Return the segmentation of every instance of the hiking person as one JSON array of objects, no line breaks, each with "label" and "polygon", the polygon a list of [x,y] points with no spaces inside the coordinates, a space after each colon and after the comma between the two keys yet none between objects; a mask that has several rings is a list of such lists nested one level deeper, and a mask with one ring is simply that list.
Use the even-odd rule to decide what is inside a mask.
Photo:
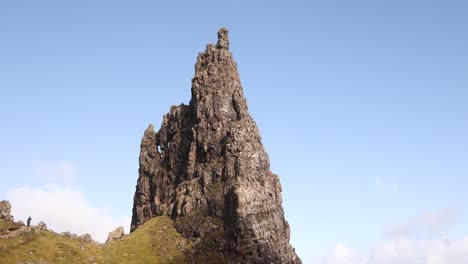
[{"label": "hiking person", "polygon": [[29,227],[32,219],[30,215],[27,220],[27,226]]}]

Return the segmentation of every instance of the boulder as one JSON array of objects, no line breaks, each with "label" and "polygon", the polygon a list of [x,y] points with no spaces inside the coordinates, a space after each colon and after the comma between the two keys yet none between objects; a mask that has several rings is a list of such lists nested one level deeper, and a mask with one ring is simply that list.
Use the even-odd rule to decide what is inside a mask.
[{"label": "boulder", "polygon": [[37,226],[37,230],[40,231],[47,231],[48,229],[47,230],[47,225],[44,223],[46,222],[40,221]]},{"label": "boulder", "polygon": [[11,205],[9,201],[5,200],[4,200],[0,202],[0,219],[8,221],[13,221],[14,219],[12,215],[11,214]]},{"label": "boulder", "polygon": [[71,237],[71,233],[67,231],[68,232],[63,232],[59,233],[59,236],[62,237]]},{"label": "boulder", "polygon": [[91,235],[89,234],[86,234],[79,236],[78,239],[79,240],[84,243],[90,243],[95,242],[92,239]]},{"label": "boulder", "polygon": [[108,237],[106,241],[106,244],[116,240],[118,240],[125,236],[124,232],[124,228],[121,226],[115,230],[111,232],[109,232]]}]

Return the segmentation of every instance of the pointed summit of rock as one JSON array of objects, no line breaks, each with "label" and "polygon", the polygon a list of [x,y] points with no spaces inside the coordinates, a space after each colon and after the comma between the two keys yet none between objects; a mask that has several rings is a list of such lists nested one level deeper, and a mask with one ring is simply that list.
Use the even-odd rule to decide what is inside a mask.
[{"label": "pointed summit of rock", "polygon": [[221,28],[218,32],[218,41],[216,47],[219,49],[225,49],[229,50],[229,43],[228,30],[225,28]]},{"label": "pointed summit of rock", "polygon": [[173,219],[176,229],[192,243],[191,252],[186,252],[188,262],[194,263],[302,263],[289,243],[289,226],[284,217],[281,194],[281,187],[278,176],[271,172],[269,158],[261,142],[261,138],[256,124],[248,112],[247,102],[244,97],[236,64],[229,49],[228,30],[223,28],[218,31],[218,41],[216,45],[208,44],[205,52],[199,54],[195,66],[195,74],[192,80],[192,97],[189,105],[172,106],[169,113],[164,116],[162,124],[157,133],[151,124],[144,134],[141,145],[139,176],[135,192],[131,232],[155,216],[168,215]]},{"label": "pointed summit of rock", "polygon": [[199,54],[195,66],[195,75],[192,81],[192,97],[190,105],[197,119],[205,119],[208,121],[222,121],[226,122],[240,119],[247,114],[247,104],[244,98],[239,75],[237,70],[237,66],[229,49],[228,31],[224,27],[218,31],[218,45],[208,44],[205,52]]}]

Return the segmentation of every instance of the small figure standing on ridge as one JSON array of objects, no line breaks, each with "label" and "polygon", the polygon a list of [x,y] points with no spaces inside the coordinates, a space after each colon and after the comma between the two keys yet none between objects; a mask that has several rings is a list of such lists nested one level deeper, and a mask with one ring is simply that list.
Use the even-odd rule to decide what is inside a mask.
[{"label": "small figure standing on ridge", "polygon": [[32,219],[30,215],[27,220],[27,226],[29,227]]}]

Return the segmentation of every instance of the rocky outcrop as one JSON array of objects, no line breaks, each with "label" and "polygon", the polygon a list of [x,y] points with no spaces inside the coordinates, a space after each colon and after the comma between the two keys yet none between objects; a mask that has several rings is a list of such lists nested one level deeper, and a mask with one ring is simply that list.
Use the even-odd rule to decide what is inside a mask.
[{"label": "rocky outcrop", "polygon": [[14,217],[11,214],[11,205],[9,201],[5,200],[4,200],[0,202],[0,218],[1,220],[10,221],[14,221]]},{"label": "rocky outcrop", "polygon": [[78,239],[78,238],[77,234],[73,233],[66,231],[68,232],[62,232],[58,234],[61,237],[66,237],[74,239]]},{"label": "rocky outcrop", "polygon": [[139,176],[135,192],[131,232],[155,216],[167,215],[174,219],[176,229],[193,244],[192,251],[187,252],[187,259],[194,263],[302,263],[289,243],[290,231],[283,212],[280,182],[278,176],[271,172],[269,158],[262,144],[258,128],[249,113],[235,62],[229,49],[228,31],[224,28],[218,31],[218,41],[216,45],[208,44],[205,52],[199,54],[195,66],[195,75],[192,81],[192,97],[189,105],[172,106],[169,113],[165,115],[160,129],[156,133],[152,124],[145,130],[141,145]]},{"label": "rocky outcrop", "polygon": [[125,229],[121,226],[117,228],[116,229],[115,231],[109,232],[107,240],[106,239],[106,244],[116,240],[120,240],[125,235],[124,230]]},{"label": "rocky outcrop", "polygon": [[94,242],[90,234],[85,234],[78,237],[79,242],[80,240],[83,243],[92,243]]},{"label": "rocky outcrop", "polygon": [[38,232],[43,231],[47,231],[48,229],[47,230],[47,225],[44,223],[46,222],[40,221],[37,226],[37,229],[36,229]]},{"label": "rocky outcrop", "polygon": [[93,240],[91,235],[90,234],[86,234],[79,236],[77,234],[69,232],[62,232],[57,234],[59,237],[68,238],[80,241],[82,243],[88,243],[99,244],[99,243]]}]

